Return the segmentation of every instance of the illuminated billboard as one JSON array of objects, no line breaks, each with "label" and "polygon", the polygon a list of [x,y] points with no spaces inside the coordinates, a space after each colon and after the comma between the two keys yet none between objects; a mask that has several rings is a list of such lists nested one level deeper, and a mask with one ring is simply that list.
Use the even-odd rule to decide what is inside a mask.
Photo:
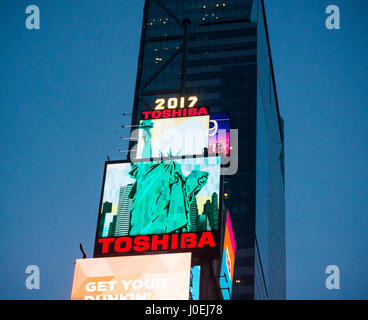
[{"label": "illuminated billboard", "polygon": [[224,241],[224,245],[221,265],[220,284],[221,289],[224,300],[228,300],[231,299],[234,267],[236,247],[232,226],[231,224],[229,212],[227,212],[226,224]]},{"label": "illuminated billboard", "polygon": [[209,112],[207,107],[194,107],[190,108],[183,108],[160,110],[150,110],[142,111],[141,113],[141,117],[143,120],[156,119],[166,118],[187,117],[195,117],[200,116],[209,115]]},{"label": "illuminated billboard", "polygon": [[173,157],[168,160],[162,160],[142,161],[134,163],[123,161],[106,162],[96,237],[94,257],[141,254],[149,252],[168,251],[175,252],[190,251],[194,252],[200,250],[205,256],[206,252],[211,255],[218,254],[219,242],[220,185],[220,157],[206,157],[182,159]]},{"label": "illuminated billboard", "polygon": [[189,300],[189,294],[191,261],[191,253],[181,253],[177,254],[168,254],[137,256],[87,259],[80,259],[76,260],[74,277],[71,298],[73,300]]},{"label": "illuminated billboard", "polygon": [[230,155],[230,125],[229,116],[226,114],[212,114],[210,117],[209,140],[208,149],[209,154],[220,154],[228,156]]},{"label": "illuminated billboard", "polygon": [[197,117],[185,117],[151,120],[141,120],[137,147],[137,159],[147,158],[160,158],[162,155],[166,157],[170,156],[193,155],[201,155],[204,153],[204,149],[208,147],[209,137],[209,116],[201,116]]},{"label": "illuminated billboard", "polygon": [[141,112],[141,120],[158,119],[164,118],[187,117],[195,117],[200,116],[209,115],[208,107],[197,107],[198,98],[194,96],[189,97],[181,97],[178,99],[177,97],[165,98],[159,98],[155,100],[155,105],[154,110],[146,110]]}]

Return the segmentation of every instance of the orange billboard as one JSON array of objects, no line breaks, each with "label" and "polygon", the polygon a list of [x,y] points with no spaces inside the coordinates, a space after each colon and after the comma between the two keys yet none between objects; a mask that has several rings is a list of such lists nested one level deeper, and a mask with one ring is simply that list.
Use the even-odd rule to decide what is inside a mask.
[{"label": "orange billboard", "polygon": [[176,254],[165,254],[123,257],[98,258],[88,259],[77,259],[75,269],[71,298],[73,300],[189,300],[189,295],[191,260],[191,253],[178,253]]}]

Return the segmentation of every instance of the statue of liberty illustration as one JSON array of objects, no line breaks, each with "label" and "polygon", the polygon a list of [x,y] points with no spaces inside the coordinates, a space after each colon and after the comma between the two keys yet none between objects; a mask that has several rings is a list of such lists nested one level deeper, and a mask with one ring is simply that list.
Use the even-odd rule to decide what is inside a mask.
[{"label": "statue of liberty illustration", "polygon": [[[193,170],[188,176],[184,176],[181,169],[181,164],[173,159],[156,162],[149,160],[131,164],[131,169],[129,175],[135,180],[128,197],[134,201],[130,209],[131,217],[131,223],[129,235],[156,234],[161,234],[175,232],[183,232],[187,231],[189,220],[189,212],[191,203],[207,182],[209,173],[204,171]],[[141,158],[148,159],[152,158],[151,139],[152,136],[150,131],[153,127],[153,122],[150,120],[145,120],[140,123],[144,145]],[[170,150],[168,157],[172,157]]]}]

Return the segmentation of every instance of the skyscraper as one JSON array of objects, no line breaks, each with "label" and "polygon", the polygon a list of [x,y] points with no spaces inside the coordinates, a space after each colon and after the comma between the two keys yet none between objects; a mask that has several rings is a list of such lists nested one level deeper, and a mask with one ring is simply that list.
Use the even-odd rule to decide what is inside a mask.
[{"label": "skyscraper", "polygon": [[132,204],[132,200],[128,198],[129,193],[132,187],[132,184],[127,185],[120,188],[119,201],[118,205],[116,222],[115,229],[115,236],[124,236],[129,234],[130,222],[130,208]]},{"label": "skyscraper", "polygon": [[102,211],[99,218],[99,229],[98,227],[99,232],[98,236],[101,237],[102,237],[106,215],[107,213],[111,213],[112,211],[112,203],[110,202],[104,202],[103,204]]},{"label": "skyscraper", "polygon": [[197,227],[198,211],[196,198],[194,198],[190,205],[189,223],[189,231],[196,231],[197,229]]},{"label": "skyscraper", "polygon": [[134,125],[138,124],[141,111],[152,109],[157,98],[198,96],[200,106],[208,106],[211,113],[229,114],[231,129],[238,129],[239,144],[238,157],[239,164],[237,174],[224,177],[224,191],[227,195],[223,205],[230,211],[237,248],[236,253],[232,299],[284,299],[286,295],[284,149],[283,120],[280,115],[264,5],[263,0],[146,0],[145,4],[132,121]]}]

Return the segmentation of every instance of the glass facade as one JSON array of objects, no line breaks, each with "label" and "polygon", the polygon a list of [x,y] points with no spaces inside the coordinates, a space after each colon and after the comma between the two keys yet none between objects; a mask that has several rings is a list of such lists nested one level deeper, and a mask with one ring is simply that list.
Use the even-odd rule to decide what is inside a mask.
[{"label": "glass facade", "polygon": [[143,23],[132,124],[138,124],[140,112],[152,108],[157,97],[164,98],[197,95],[201,105],[210,106],[210,112],[230,114],[231,129],[238,129],[239,145],[238,155],[239,167],[237,174],[224,178],[224,193],[229,194],[223,202],[231,215],[237,248],[236,252],[232,299],[286,299],[285,242],[285,207],[284,174],[283,121],[279,114],[276,90],[273,73],[263,1],[241,0],[146,0]]}]

